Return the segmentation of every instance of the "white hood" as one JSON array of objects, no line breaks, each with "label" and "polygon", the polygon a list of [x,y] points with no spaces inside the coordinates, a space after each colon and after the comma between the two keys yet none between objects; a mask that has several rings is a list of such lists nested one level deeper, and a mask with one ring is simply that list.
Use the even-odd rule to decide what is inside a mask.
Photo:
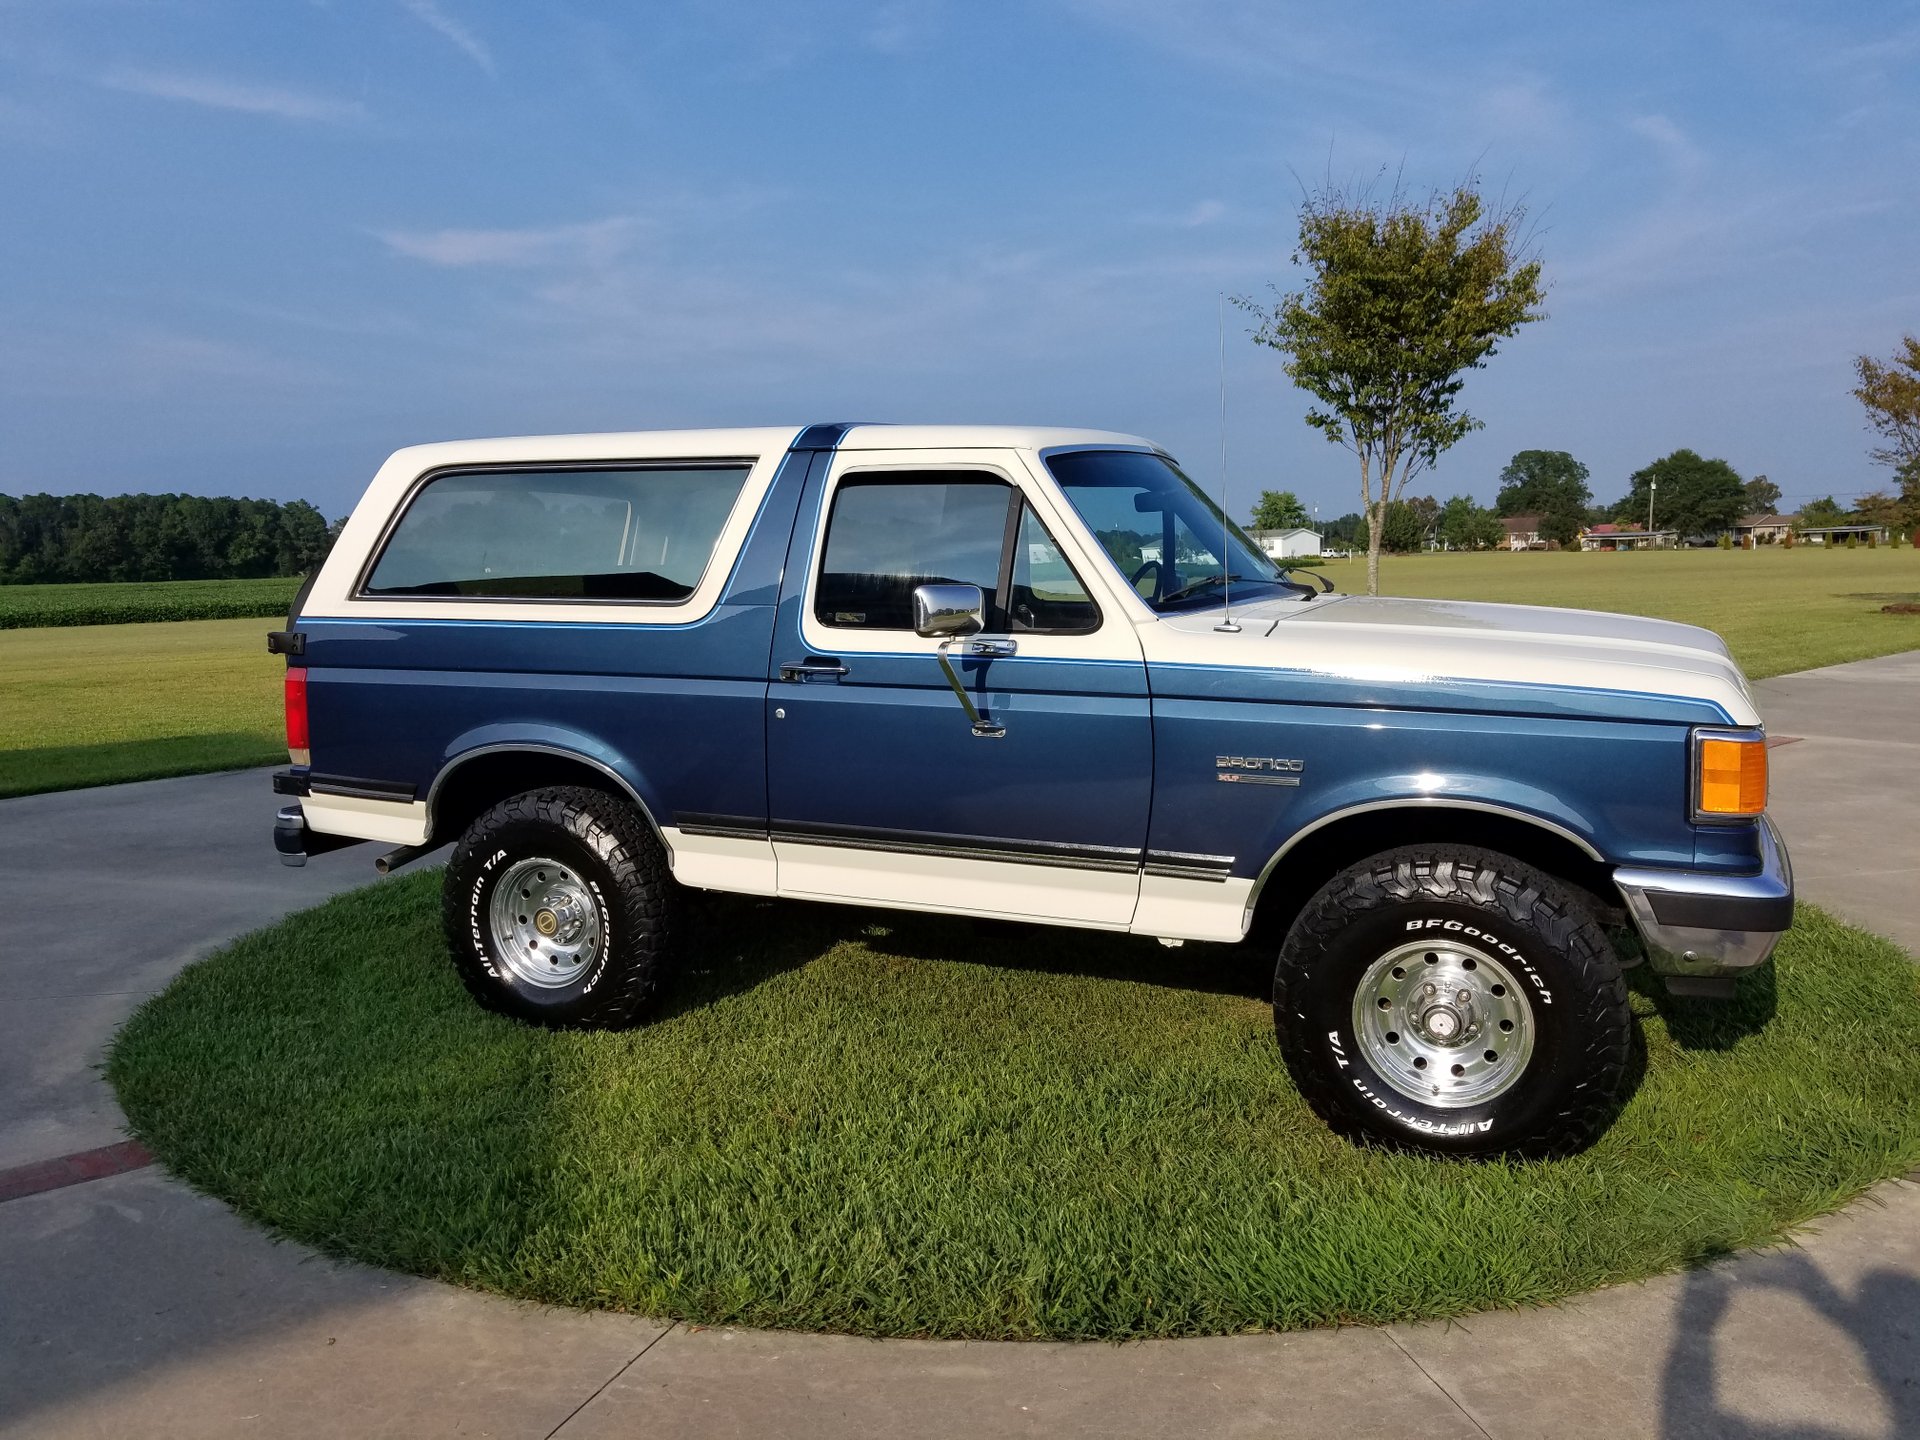
[{"label": "white hood", "polygon": [[1758,725],[1759,714],[1744,677],[1718,635],[1701,627],[1607,612],[1412,598],[1335,595],[1309,601],[1269,599],[1233,608],[1239,634],[1216,632],[1223,615],[1219,608],[1158,618],[1140,630],[1148,662],[1261,666],[1369,680],[1414,683],[1424,680],[1532,684],[1665,695],[1708,701],[1723,708],[1737,725]]}]

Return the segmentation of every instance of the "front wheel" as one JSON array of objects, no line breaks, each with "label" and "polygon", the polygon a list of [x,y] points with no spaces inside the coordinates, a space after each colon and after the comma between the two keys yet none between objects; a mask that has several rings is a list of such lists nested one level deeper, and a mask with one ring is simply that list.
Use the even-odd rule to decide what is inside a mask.
[{"label": "front wheel", "polygon": [[615,1028],[638,1021],[663,981],[675,894],[664,851],[645,820],[631,805],[605,792],[582,787],[553,787],[508,797],[478,818],[459,841],[447,866],[443,883],[443,923],[456,970],[469,992],[487,1008],[550,1027]]},{"label": "front wheel", "polygon": [[1322,1117],[1343,1133],[1439,1154],[1540,1156],[1571,1152],[1593,1140],[1619,1108],[1632,1024],[1624,981],[1607,937],[1569,887],[1511,857],[1468,846],[1427,845],[1391,850],[1340,872],[1310,900],[1287,936],[1276,970],[1273,1007],[1284,1056],[1301,1093]]}]

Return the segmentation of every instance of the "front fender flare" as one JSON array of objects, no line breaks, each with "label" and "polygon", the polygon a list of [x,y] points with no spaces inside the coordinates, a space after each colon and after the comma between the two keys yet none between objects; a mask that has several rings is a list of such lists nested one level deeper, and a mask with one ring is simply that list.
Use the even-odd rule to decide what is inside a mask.
[{"label": "front fender flare", "polygon": [[1250,915],[1268,881],[1287,855],[1316,833],[1353,817],[1401,809],[1452,809],[1495,815],[1533,826],[1570,843],[1598,864],[1610,864],[1597,846],[1588,826],[1552,795],[1532,787],[1489,781],[1473,786],[1432,787],[1426,775],[1388,777],[1363,786],[1342,787],[1348,794],[1335,793],[1304,823],[1290,824],[1283,835],[1273,835],[1267,858],[1257,876],[1247,905]]}]

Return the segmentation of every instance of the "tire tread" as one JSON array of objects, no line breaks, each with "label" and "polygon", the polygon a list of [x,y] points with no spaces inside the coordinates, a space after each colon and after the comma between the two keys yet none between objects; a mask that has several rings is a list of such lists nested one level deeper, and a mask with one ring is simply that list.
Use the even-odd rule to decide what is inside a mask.
[{"label": "tire tread", "polygon": [[[1343,1133],[1388,1138],[1360,1123],[1334,1069],[1311,1061],[1311,1037],[1298,1033],[1297,1008],[1289,1003],[1294,991],[1308,984],[1327,949],[1345,929],[1387,905],[1407,899],[1459,904],[1498,912],[1510,922],[1537,932],[1568,965],[1572,982],[1554,985],[1556,998],[1564,994],[1572,1003],[1569,1033],[1582,1041],[1568,1062],[1578,1077],[1562,1105],[1537,1117],[1528,1128],[1502,1137],[1499,1151],[1525,1157],[1545,1157],[1574,1152],[1589,1143],[1615,1115],[1632,1045],[1632,1020],[1625,981],[1608,938],[1571,889],[1521,860],[1477,846],[1432,844],[1403,847],[1378,854],[1334,876],[1303,909],[1289,933],[1276,966],[1273,1003],[1289,1071],[1304,1098],[1321,1117]],[[1432,1149],[1410,1133],[1404,1143]]]},{"label": "tire tread", "polygon": [[[462,836],[449,862],[443,894],[443,923],[461,982],[483,1007],[556,1028],[600,1029],[627,1028],[641,1019],[663,985],[673,940],[674,888],[664,849],[647,822],[631,804],[605,791],[582,786],[551,786],[510,796],[483,813]],[[534,1014],[513,1005],[473,954],[468,935],[466,886],[458,881],[469,873],[473,858],[502,843],[502,833],[528,824],[563,831],[585,846],[606,866],[612,880],[608,898],[618,953],[610,957],[602,983],[562,1017]]]}]

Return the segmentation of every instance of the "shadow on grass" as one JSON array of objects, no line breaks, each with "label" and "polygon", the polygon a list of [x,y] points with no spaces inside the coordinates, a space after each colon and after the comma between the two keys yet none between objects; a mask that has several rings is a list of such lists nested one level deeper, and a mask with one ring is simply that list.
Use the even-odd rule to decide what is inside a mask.
[{"label": "shadow on grass", "polygon": [[260,733],[230,732],[77,745],[0,750],[0,798],[256,766],[285,760],[286,752],[278,738]]},{"label": "shadow on grass", "polygon": [[661,1020],[752,989],[778,974],[800,967],[841,943],[865,943],[901,959],[983,965],[1038,974],[1074,975],[1266,1001],[1270,998],[1274,958],[1256,946],[1194,943],[1171,949],[1148,937],[987,919],[692,892],[686,915],[692,952],[705,960],[676,978],[657,1015]]},{"label": "shadow on grass", "polygon": [[1776,971],[1771,959],[1737,980],[1735,995],[1730,1001],[1672,996],[1660,978],[1643,965],[1628,974],[1630,991],[1660,1016],[1674,1042],[1685,1050],[1725,1051],[1765,1029],[1777,1010]]},{"label": "shadow on grass", "polygon": [[[1234,945],[1191,942],[1170,948],[1149,937],[957,916],[740,897],[693,891],[686,917],[692,952],[704,960],[674,978],[653,1019],[665,1020],[752,990],[781,973],[800,968],[842,943],[864,943],[900,961],[971,964],[1041,975],[1067,975],[1270,1002],[1275,956],[1257,940]],[[1608,1122],[1596,1129],[1595,1140],[1639,1091],[1648,1074],[1649,1053],[1639,1020],[1651,1011],[1659,1014],[1682,1044],[1721,1050],[1765,1022],[1751,1017],[1756,1004],[1745,989],[1736,1003],[1674,1000],[1644,966],[1628,973],[1636,1001],[1625,1073]],[[1772,1014],[1771,969],[1768,965],[1764,1013]]]}]

